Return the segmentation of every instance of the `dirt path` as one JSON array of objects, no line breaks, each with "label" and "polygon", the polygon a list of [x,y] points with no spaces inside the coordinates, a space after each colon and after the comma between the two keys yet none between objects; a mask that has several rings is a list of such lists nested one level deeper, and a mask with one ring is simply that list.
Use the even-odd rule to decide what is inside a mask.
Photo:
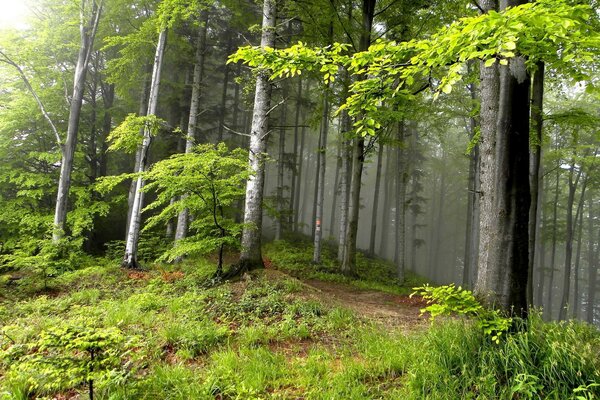
[{"label": "dirt path", "polygon": [[331,282],[327,282],[316,280],[306,280],[305,284],[315,289],[316,297],[320,298],[324,303],[339,305],[350,308],[360,316],[374,321],[387,327],[406,331],[418,329],[428,326],[427,318],[420,317],[420,309],[424,307],[425,303],[422,298],[397,295],[371,290],[362,290],[349,285]]}]

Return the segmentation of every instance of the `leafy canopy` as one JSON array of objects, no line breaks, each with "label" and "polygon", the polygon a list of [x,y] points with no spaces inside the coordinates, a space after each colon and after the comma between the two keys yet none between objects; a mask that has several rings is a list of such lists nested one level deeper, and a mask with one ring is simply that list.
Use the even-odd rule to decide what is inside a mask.
[{"label": "leafy canopy", "polygon": [[342,108],[347,108],[350,115],[356,117],[355,127],[358,134],[372,136],[385,120],[387,115],[384,105],[393,109],[396,103],[412,98],[414,93],[427,86],[435,90],[435,96],[452,91],[453,85],[460,81],[467,70],[466,63],[472,60],[482,60],[486,68],[498,63],[506,66],[511,58],[519,57],[530,70],[539,59],[574,80],[591,82],[591,73],[600,45],[600,33],[597,14],[591,6],[566,0],[541,0],[497,12],[493,11],[479,16],[463,18],[440,30],[429,38],[399,43],[391,41],[377,40],[367,51],[348,55],[349,45],[337,43],[323,48],[309,48],[302,42],[285,49],[242,47],[230,57],[230,62],[242,61],[251,67],[271,70],[271,79],[298,75],[305,71],[320,72],[326,82],[333,82],[339,70],[344,69],[359,77],[351,86],[350,94]]}]

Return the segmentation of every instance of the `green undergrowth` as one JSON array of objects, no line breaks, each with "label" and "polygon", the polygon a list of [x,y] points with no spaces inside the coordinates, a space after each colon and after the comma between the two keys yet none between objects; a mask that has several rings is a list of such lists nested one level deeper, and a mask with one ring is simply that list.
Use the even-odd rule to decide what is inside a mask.
[{"label": "green undergrowth", "polygon": [[[2,286],[4,298],[0,300],[0,399],[61,398],[87,398],[88,382],[93,379],[95,399],[423,399],[589,399],[598,397],[600,336],[596,328],[578,323],[547,324],[534,314],[525,332],[508,334],[497,344],[469,319],[439,319],[428,329],[408,333],[388,329],[359,318],[346,308],[326,306],[318,294],[291,276],[269,269],[255,272],[238,281],[207,289],[202,285],[214,270],[214,265],[202,260],[188,260],[177,266],[154,265],[146,272],[125,271],[99,259],[97,265],[61,275],[53,280],[48,291],[23,291],[23,280]],[[268,250],[275,264],[274,250],[282,244],[273,244]]]},{"label": "green undergrowth", "polygon": [[265,245],[264,252],[265,257],[277,268],[300,278],[305,279],[316,279],[324,281],[348,284],[360,289],[376,290],[389,293],[407,295],[413,292],[412,287],[424,285],[426,279],[406,270],[404,282],[397,282],[395,264],[383,259],[374,257],[368,257],[361,252],[357,252],[356,263],[356,277],[348,277],[340,273],[336,247],[325,245],[322,252],[322,261],[320,265],[316,265],[312,262],[313,256],[313,248],[306,238],[298,237],[291,241],[275,241]]}]

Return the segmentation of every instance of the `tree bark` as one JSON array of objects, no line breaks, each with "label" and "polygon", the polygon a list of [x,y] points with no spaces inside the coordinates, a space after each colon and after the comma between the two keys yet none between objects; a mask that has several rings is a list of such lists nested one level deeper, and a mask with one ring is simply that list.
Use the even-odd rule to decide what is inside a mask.
[{"label": "tree bark", "polygon": [[[144,185],[143,177],[140,175],[135,179],[136,185],[134,197],[131,209],[131,216],[127,233],[125,253],[122,266],[128,268],[139,268],[137,257],[138,244],[141,225],[141,212],[143,204],[143,194],[142,189]],[[147,115],[156,115],[158,100],[162,62],[166,46],[167,30],[163,29],[159,35],[153,66],[152,76],[148,101]],[[140,151],[139,164],[136,172],[140,174],[146,171],[148,151],[151,140],[151,136],[150,127],[146,126]]]},{"label": "tree bark", "polygon": [[[339,203],[340,211],[340,215],[338,231],[338,253],[337,257],[339,262],[343,262],[347,244],[347,238],[349,206],[350,190],[350,174],[352,163],[350,148],[350,142],[346,137],[351,128],[351,120],[346,110],[343,110],[341,117],[342,124],[341,131],[341,160],[340,183],[340,198]],[[345,86],[347,89],[347,82]]]},{"label": "tree bark", "polygon": [[[481,207],[479,268],[475,291],[487,304],[494,305],[507,312],[512,312],[522,316],[527,315],[528,242],[530,196],[529,189],[529,176],[522,171],[529,171],[529,118],[530,80],[525,67],[525,61],[520,57],[515,57],[505,66],[494,65],[490,67],[481,66],[481,128],[480,157],[482,192]],[[522,4],[524,0],[502,1],[499,9]],[[494,2],[486,0],[483,4],[484,10],[493,10]]]},{"label": "tree bark", "polygon": [[556,182],[555,187],[553,207],[552,237],[551,251],[551,255],[547,301],[546,308],[549,318],[552,318],[553,310],[553,301],[554,279],[554,275],[556,262],[557,234],[558,203],[560,175],[560,160],[558,160],[557,165]]},{"label": "tree bark", "polygon": [[[262,210],[265,164],[265,157],[267,138],[269,132],[268,113],[270,105],[272,88],[269,79],[269,72],[264,70],[257,73],[254,104],[250,141],[249,163],[252,174],[246,184],[246,197],[244,217],[244,227],[242,235],[242,249],[239,262],[239,271],[263,266],[261,247],[262,223]],[[275,31],[276,5],[274,0],[264,0],[261,43],[261,48],[269,47],[273,48],[275,44]]]},{"label": "tree bark", "polygon": [[[390,146],[388,146],[388,150],[386,156],[385,170],[384,195],[383,208],[381,214],[380,230],[383,232],[390,228],[390,220],[391,206],[390,206],[392,195],[392,191],[394,183],[394,179],[389,179],[393,176],[392,171],[392,151]],[[379,249],[379,255],[384,258],[387,256],[388,248],[388,238],[381,234],[381,239]]]},{"label": "tree bark", "polygon": [[62,156],[60,173],[55,210],[52,237],[53,243],[58,243],[65,234],[65,225],[67,214],[68,197],[71,184],[71,178],[79,126],[79,122],[85,88],[85,82],[88,65],[102,9],[102,2],[92,1],[92,10],[89,23],[85,25],[84,14],[86,0],[82,0],[80,20],[80,47],[74,77],[74,84],[70,106],[66,140],[61,147]]}]

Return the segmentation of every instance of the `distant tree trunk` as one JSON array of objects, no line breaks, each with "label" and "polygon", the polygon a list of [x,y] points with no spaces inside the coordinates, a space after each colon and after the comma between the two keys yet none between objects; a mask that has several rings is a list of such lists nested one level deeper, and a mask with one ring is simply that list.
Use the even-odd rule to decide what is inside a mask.
[{"label": "distant tree trunk", "polygon": [[100,151],[98,165],[99,163],[98,172],[99,176],[107,176],[107,143],[106,139],[112,130],[112,109],[115,95],[114,88],[114,84],[110,84],[106,85],[102,84],[102,95],[104,110],[102,129],[102,133]]},{"label": "distant tree trunk", "polygon": [[[235,131],[239,129],[238,121],[239,119],[240,99],[240,84],[236,82],[234,89],[233,109],[232,118],[232,127]],[[235,77],[239,77],[241,73],[241,63],[239,63],[236,68]]]},{"label": "distant tree trunk", "polygon": [[417,271],[416,252],[418,242],[417,233],[418,228],[417,219],[419,214],[418,195],[421,186],[420,179],[420,174],[416,167],[418,160],[417,153],[418,155],[418,132],[414,130],[411,136],[410,152],[411,156],[410,169],[411,167],[411,186],[410,199],[409,201],[411,205],[411,239],[409,248],[410,250],[410,267],[413,271]]},{"label": "distant tree trunk", "polygon": [[396,152],[396,171],[394,175],[396,182],[395,186],[396,202],[395,206],[396,212],[395,219],[396,233],[395,237],[396,251],[395,255],[396,271],[396,276],[399,282],[403,283],[405,279],[405,259],[406,239],[405,241],[406,220],[405,215],[407,176],[405,157],[405,150],[406,129],[404,121],[400,121],[398,125],[397,137],[398,141]]},{"label": "distant tree trunk", "polygon": [[536,242],[540,210],[539,191],[543,186],[543,174],[540,174],[542,145],[543,137],[543,106],[544,84],[544,72],[545,66],[543,62],[536,63],[537,69],[533,76],[531,117],[533,128],[535,133],[535,137],[531,152],[530,169],[530,182],[531,204],[529,214],[529,260],[528,275],[527,298],[528,304],[533,304],[534,292],[534,283],[533,274],[535,262],[535,254]]},{"label": "distant tree trunk", "polygon": [[[387,232],[390,226],[390,219],[391,206],[390,206],[392,195],[392,187],[394,183],[394,179],[389,179],[393,176],[392,171],[392,166],[391,162],[392,158],[392,151],[390,146],[388,146],[388,150],[385,156],[386,160],[385,167],[384,198],[383,207],[381,215],[381,222],[380,226],[381,232]],[[380,257],[386,257],[388,250],[388,241],[386,235],[382,234],[380,244],[379,251]]]},{"label": "distant tree trunk", "polygon": [[[265,71],[259,71],[256,80],[255,96],[250,141],[249,163],[252,174],[247,181],[246,190],[246,197],[244,217],[244,227],[242,235],[242,248],[237,272],[258,267],[263,267],[261,248],[262,222],[262,209],[264,181],[266,144],[269,131],[268,127],[269,119],[268,113],[270,107],[272,86],[269,81],[269,73]],[[274,0],[264,0],[261,43],[261,48],[269,47],[273,48],[275,44],[275,31],[276,5]]]},{"label": "distant tree trunk", "polygon": [[[285,103],[280,105],[281,109],[280,120],[278,157],[277,166],[277,194],[276,203],[277,215],[275,221],[275,240],[279,240],[282,238],[284,215],[284,176],[285,154],[286,112],[287,108]],[[282,94],[283,99],[286,99],[285,89]]]},{"label": "distant tree trunk", "polygon": [[573,305],[573,318],[579,318],[579,310],[581,297],[580,294],[580,266],[582,246],[583,220],[583,205],[584,199],[582,195],[578,209],[576,220],[577,232],[577,246],[575,259],[574,272],[574,282]]},{"label": "distant tree trunk", "polygon": [[[143,179],[140,175],[135,181],[136,185],[135,193],[131,209],[131,217],[129,223],[129,228],[127,233],[125,253],[122,266],[128,268],[139,268],[137,257],[138,244],[141,225],[141,213],[143,202],[143,194],[142,190],[144,183]],[[167,30],[163,29],[159,35],[154,62],[148,102],[147,115],[156,115],[162,63],[166,45]],[[136,173],[143,173],[147,167],[147,158],[151,137],[150,127],[145,127],[143,140],[140,151],[139,164]]]},{"label": "distant tree trunk", "polygon": [[594,323],[594,307],[597,277],[598,270],[597,266],[598,256],[598,251],[594,246],[599,247],[595,242],[594,222],[595,216],[593,199],[591,195],[588,202],[588,260],[588,291],[587,296],[586,319],[589,323]]},{"label": "distant tree trunk", "polygon": [[[223,141],[223,134],[224,128],[225,118],[227,107],[227,97],[229,84],[230,66],[229,64],[225,63],[224,69],[223,86],[221,95],[221,99],[219,121],[217,140],[218,144]],[[233,37],[231,31],[228,31],[228,42],[226,50],[226,55],[228,56],[232,53],[233,49]]]},{"label": "distant tree trunk", "polygon": [[348,226],[349,200],[350,194],[350,173],[352,162],[350,148],[350,143],[346,136],[351,128],[351,120],[346,110],[343,110],[341,117],[341,159],[340,182],[340,198],[339,203],[340,211],[338,241],[338,252],[337,259],[342,264],[346,250],[347,240],[346,238]]},{"label": "distant tree trunk", "polygon": [[[321,257],[322,237],[323,233],[322,226],[324,205],[325,189],[326,155],[327,143],[329,128],[329,105],[328,88],[326,88],[323,100],[323,106],[321,126],[319,138],[319,160],[319,164],[317,180],[318,184],[317,188],[316,205],[316,213],[314,223],[315,228],[314,237],[314,243],[313,262],[317,264],[321,262]],[[330,31],[333,32],[333,25],[331,25]]]},{"label": "distant tree trunk", "polygon": [[306,137],[306,126],[303,124],[300,134],[300,148],[298,152],[297,178],[296,182],[295,197],[294,203],[296,206],[296,211],[294,214],[294,219],[293,228],[296,233],[299,229],[299,225],[302,220],[300,217],[301,212],[300,201],[300,195],[302,187],[302,180],[304,161],[304,153]]},{"label": "distant tree trunk", "polygon": [[[192,83],[192,91],[190,103],[190,109],[187,130],[187,136],[185,146],[185,153],[188,154],[192,152],[196,142],[196,132],[198,121],[203,75],[204,77],[204,70],[206,47],[206,42],[209,14],[207,10],[202,10],[200,16],[200,25],[196,44],[195,59]],[[186,208],[179,213],[177,220],[177,226],[175,232],[175,245],[187,236],[189,220],[189,210]],[[181,261],[180,257],[175,261]]]},{"label": "distant tree trunk", "polygon": [[546,308],[548,317],[552,319],[553,307],[554,273],[555,271],[557,235],[557,222],[559,190],[560,174],[560,160],[558,160],[555,189],[554,196],[553,209],[552,232],[551,257],[550,266],[548,291]]},{"label": "distant tree trunk", "polygon": [[102,9],[102,2],[93,1],[90,22],[86,25],[84,19],[84,13],[87,0],[82,0],[80,12],[80,47],[74,77],[74,84],[70,106],[66,140],[61,148],[62,156],[53,227],[52,238],[53,243],[58,243],[65,234],[65,225],[67,214],[68,197],[70,189],[74,158],[81,110],[85,88],[85,82],[88,65]]},{"label": "distant tree trunk", "polygon": [[[571,162],[571,166],[569,172],[569,190],[567,204],[566,231],[565,244],[565,262],[563,282],[562,293],[562,298],[559,311],[559,320],[565,320],[567,315],[568,308],[568,302],[570,293],[572,264],[573,241],[574,235],[574,227],[577,221],[577,220],[573,218],[573,209],[577,187],[582,174],[582,170],[580,167],[574,179],[576,163],[574,159]],[[585,178],[582,189],[583,195],[585,194],[585,188],[587,179]]]},{"label": "distant tree trunk", "polygon": [[334,236],[336,216],[336,211],[338,206],[337,202],[340,189],[340,182],[339,177],[342,164],[341,153],[343,139],[341,136],[341,118],[339,119],[340,125],[338,129],[338,141],[337,145],[336,166],[334,182],[334,186],[332,204],[330,216],[329,232],[332,237]]},{"label": "distant tree trunk", "polygon": [[299,158],[298,154],[300,122],[301,109],[302,101],[301,103],[302,93],[302,80],[301,77],[298,81],[297,97],[296,97],[294,121],[294,132],[293,163],[291,173],[290,195],[289,214],[289,225],[295,232],[295,215],[297,212],[297,202],[296,197],[297,189],[296,185],[297,181]]},{"label": "distant tree trunk", "polygon": [[378,145],[375,185],[373,199],[373,203],[371,221],[370,238],[369,251],[369,255],[374,256],[375,254],[375,248],[377,229],[378,210],[379,200],[379,195],[381,183],[381,175],[383,160],[383,153],[384,146],[380,137]]},{"label": "distant tree trunk", "polygon": [[[433,276],[437,275],[438,272],[442,270],[439,260],[443,249],[442,233],[445,229],[444,212],[444,206],[447,196],[447,190],[446,177],[447,179],[446,169],[444,168],[441,172],[440,177],[439,198],[437,204],[437,215],[435,218],[435,229],[432,222],[432,229],[434,229],[434,241],[432,244],[434,257],[432,265],[433,269]],[[445,164],[447,157],[447,153],[443,149],[442,158],[442,163]]]},{"label": "distant tree trunk", "polygon": [[427,258],[429,274],[429,277],[432,278],[436,275],[436,252],[437,250],[435,246],[436,244],[436,228],[434,228],[436,220],[436,197],[438,182],[437,176],[433,175],[433,180],[431,192],[431,204],[430,208],[431,210],[430,214],[428,242],[430,249],[427,253],[428,257]]},{"label": "distant tree trunk", "polygon": [[[479,258],[479,268],[475,291],[488,304],[493,304],[506,311],[525,316],[527,312],[528,245],[529,211],[530,201],[529,176],[522,171],[529,171],[529,136],[530,80],[522,56],[510,59],[508,66],[496,65],[487,68],[482,64],[480,68],[481,82],[481,118],[480,173],[482,186]],[[500,10],[525,3],[525,0],[500,0]],[[481,5],[486,11],[495,9],[495,1],[484,0]]]},{"label": "distant tree trunk", "polygon": [[[346,234],[346,242],[341,269],[343,274],[351,276],[356,275],[355,267],[356,259],[357,236],[359,219],[360,203],[360,196],[362,180],[362,174],[364,163],[365,138],[359,135],[353,139],[352,164],[352,168],[350,185],[350,189],[348,223]],[[363,0],[362,5],[362,19],[361,34],[359,50],[364,51],[368,49],[371,42],[371,34],[373,21],[375,10],[376,0]]]}]

